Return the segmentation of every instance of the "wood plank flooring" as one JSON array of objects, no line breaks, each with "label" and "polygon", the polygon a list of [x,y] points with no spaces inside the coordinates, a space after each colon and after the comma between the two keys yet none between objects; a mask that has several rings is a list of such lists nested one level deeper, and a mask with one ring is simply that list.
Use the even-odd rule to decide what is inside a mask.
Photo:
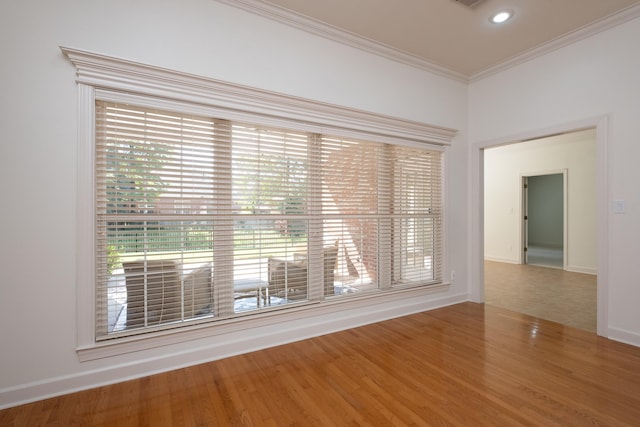
[{"label": "wood plank flooring", "polygon": [[0,426],[76,425],[97,426],[429,426],[638,426],[640,422],[640,348],[601,338],[590,332],[483,304],[464,303],[153,376],[46,400],[0,411]]}]

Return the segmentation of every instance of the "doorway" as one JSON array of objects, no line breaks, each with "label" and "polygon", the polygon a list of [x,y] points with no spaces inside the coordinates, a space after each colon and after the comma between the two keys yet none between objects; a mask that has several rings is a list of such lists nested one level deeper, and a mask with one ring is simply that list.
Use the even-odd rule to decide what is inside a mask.
[{"label": "doorway", "polygon": [[567,209],[567,169],[556,173],[543,173],[522,176],[522,192],[523,208],[522,225],[523,241],[522,264],[565,269],[565,252],[567,236],[566,229],[567,219],[566,215]]},{"label": "doorway", "polygon": [[[483,180],[484,224],[483,289],[485,302],[509,308],[496,302],[517,302],[512,310],[574,326],[580,317],[588,321],[589,330],[595,330],[597,306],[596,245],[597,235],[596,204],[596,129],[570,132],[483,149]],[[587,286],[591,289],[584,298],[572,290],[583,291]],[[583,307],[575,304],[583,299],[589,299]],[[498,299],[493,292],[499,288],[501,293]],[[496,281],[489,284],[487,277]],[[568,179],[571,170],[571,187]],[[502,275],[496,279],[498,272]]]}]

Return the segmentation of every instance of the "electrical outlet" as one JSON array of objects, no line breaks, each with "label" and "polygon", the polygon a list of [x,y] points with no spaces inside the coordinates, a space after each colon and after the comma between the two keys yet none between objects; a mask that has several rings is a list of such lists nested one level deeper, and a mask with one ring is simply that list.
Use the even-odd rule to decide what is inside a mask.
[{"label": "electrical outlet", "polygon": [[452,270],[450,276],[451,282],[454,282],[456,277],[456,273],[455,270]]},{"label": "electrical outlet", "polygon": [[616,214],[624,214],[625,212],[625,201],[623,200],[615,200],[613,204],[613,212]]}]

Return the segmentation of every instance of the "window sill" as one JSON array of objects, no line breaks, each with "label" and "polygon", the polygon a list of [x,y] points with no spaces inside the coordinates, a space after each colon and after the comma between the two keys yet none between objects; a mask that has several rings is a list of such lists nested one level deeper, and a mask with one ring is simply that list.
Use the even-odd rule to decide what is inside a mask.
[{"label": "window sill", "polygon": [[[284,323],[295,325],[292,329],[297,329],[298,334],[308,337],[339,329],[334,326],[334,318],[329,314],[347,316],[352,319],[352,323],[341,323],[340,328],[343,329],[377,321],[391,317],[388,313],[393,312],[396,316],[405,314],[397,307],[405,307],[406,314],[420,310],[410,310],[418,297],[450,290],[450,284],[437,284],[426,286],[395,289],[345,297],[324,301],[320,303],[311,303],[280,310],[267,311],[262,314],[197,324],[192,326],[140,335],[118,338],[117,340],[103,341],[76,349],[79,361],[84,362],[106,358],[178,344],[191,341],[211,338],[217,336],[262,328]],[[315,318],[321,320],[314,323],[314,328],[306,330],[302,320]],[[377,305],[377,310],[368,311],[357,315],[357,309],[368,308]],[[411,304],[400,306],[392,303],[403,301]],[[276,339],[272,344],[278,344]]]}]

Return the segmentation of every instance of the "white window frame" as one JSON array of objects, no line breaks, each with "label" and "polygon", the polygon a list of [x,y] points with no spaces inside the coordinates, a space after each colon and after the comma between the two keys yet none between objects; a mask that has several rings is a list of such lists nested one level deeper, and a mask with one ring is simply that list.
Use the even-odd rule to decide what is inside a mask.
[{"label": "white window frame", "polygon": [[[313,101],[242,86],[75,49],[60,47],[76,68],[78,91],[78,164],[77,187],[77,352],[80,361],[93,360],[253,327],[288,316],[292,319],[305,318],[306,310],[288,310],[289,313],[272,312],[257,316],[196,325],[192,327],[122,338],[117,340],[96,342],[95,335],[95,221],[95,99],[126,101],[128,97],[137,101],[152,98],[152,106],[171,110],[188,108],[188,112],[219,116],[225,119],[252,122],[308,132],[324,133],[379,142],[444,151],[446,171],[448,158],[446,151],[458,131],[427,124]],[[422,294],[446,290],[449,286],[446,281],[440,285],[410,289],[390,289],[383,293],[364,297],[361,304],[369,304],[371,299],[388,298],[390,293],[402,295],[411,292]],[[443,278],[449,277],[446,215],[443,219]],[[446,196],[447,180],[445,175],[442,186]],[[312,310],[332,310],[324,305]],[[446,213],[448,198],[444,197],[443,204]]]}]

